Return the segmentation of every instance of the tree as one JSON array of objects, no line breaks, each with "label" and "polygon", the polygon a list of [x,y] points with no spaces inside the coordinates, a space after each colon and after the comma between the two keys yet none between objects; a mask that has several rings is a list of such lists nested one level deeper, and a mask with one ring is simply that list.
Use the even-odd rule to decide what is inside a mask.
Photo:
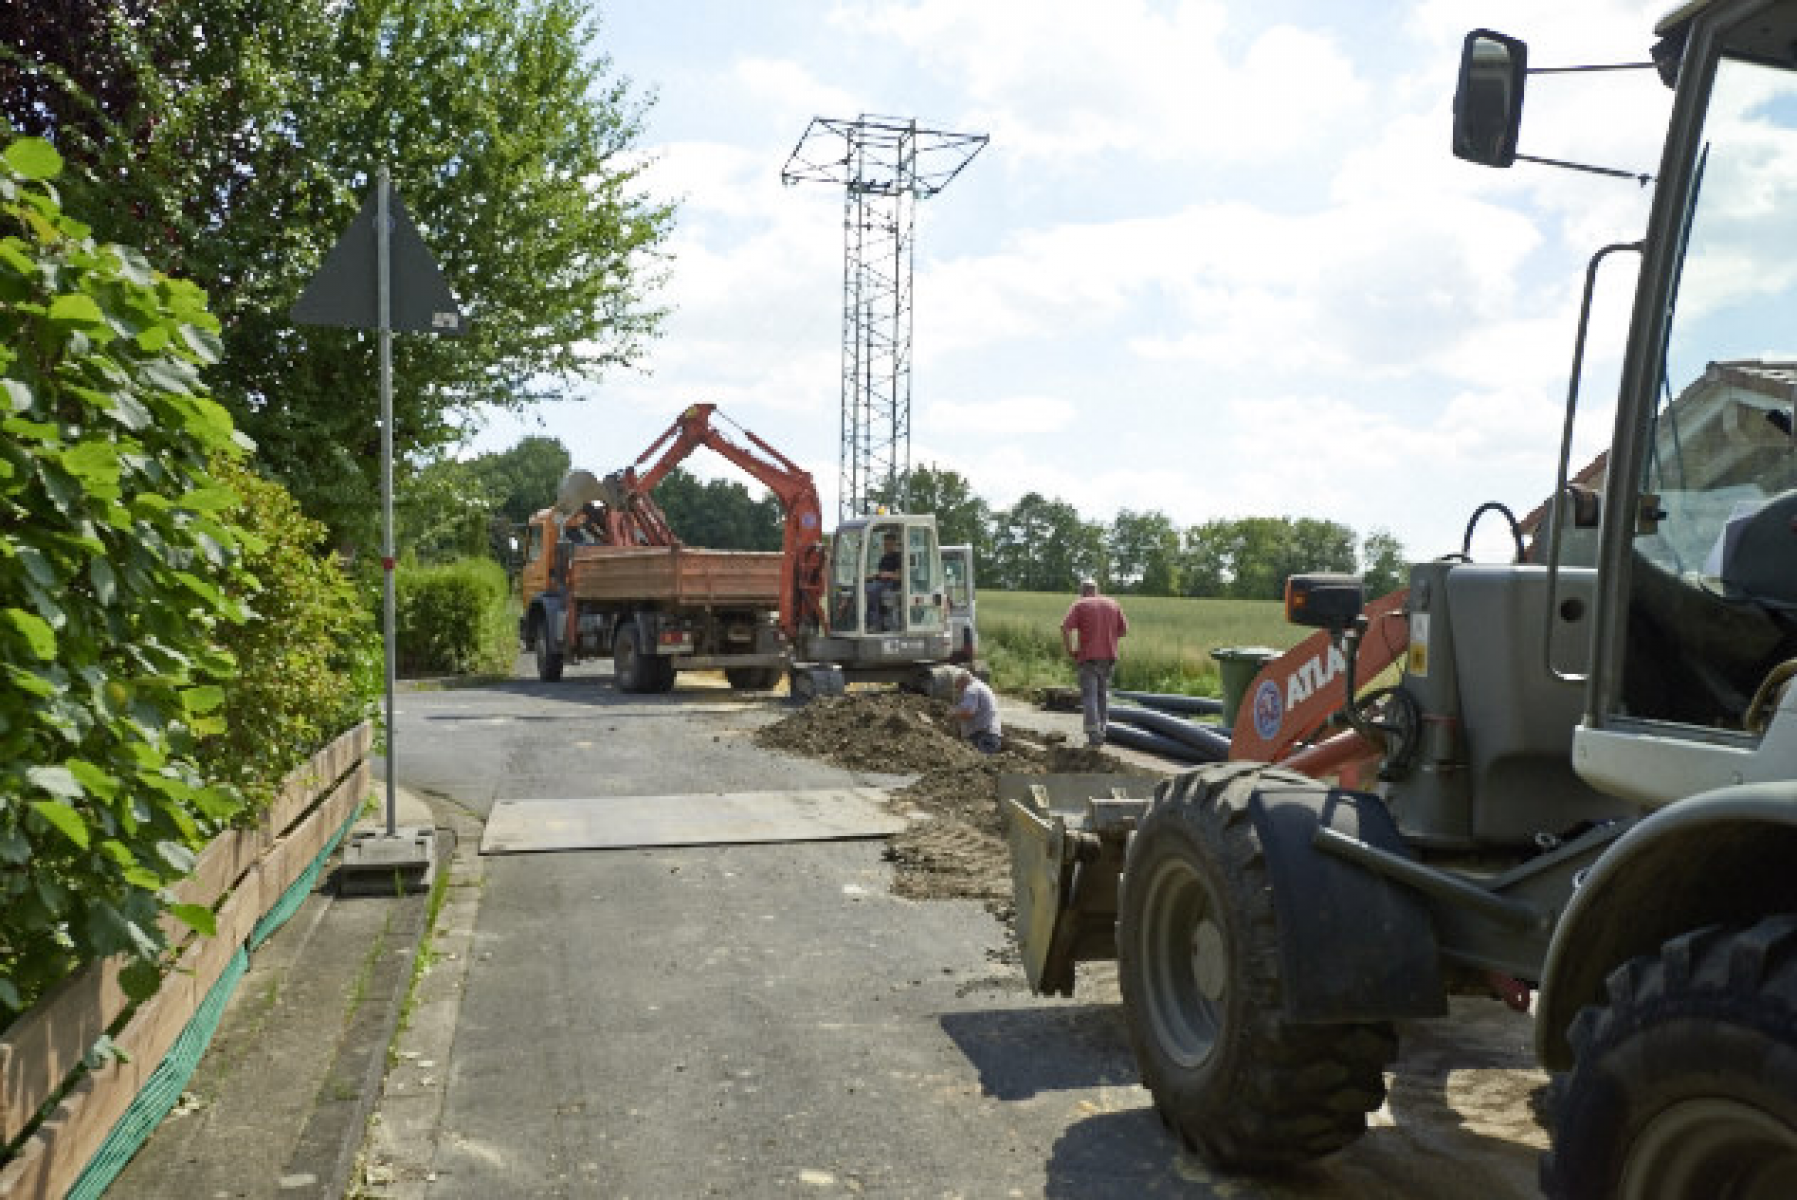
[{"label": "tree", "polygon": [[1037,591],[1071,591],[1084,574],[1103,579],[1107,574],[1108,558],[1105,547],[1105,529],[1101,524],[1084,522],[1072,505],[1060,500],[1051,501],[1032,491],[1019,499],[1014,507],[994,517],[993,580],[1000,588]]},{"label": "tree", "polygon": [[531,515],[554,502],[560,483],[568,472],[571,459],[566,447],[556,438],[530,435],[506,451],[482,454],[465,461],[441,456],[413,469],[399,479],[395,497],[396,539],[399,550],[427,561],[492,553],[503,562],[511,561],[510,543],[514,528],[528,520]]},{"label": "tree", "polygon": [[560,484],[571,468],[571,454],[560,440],[552,437],[535,435],[525,437],[508,450],[476,456],[468,462],[471,473],[483,491],[493,516],[515,525],[524,523],[536,512],[553,502]]},{"label": "tree", "polygon": [[1254,517],[1235,521],[1235,541],[1228,594],[1234,597],[1248,599],[1275,599],[1283,596],[1283,586],[1291,556],[1289,549],[1291,526],[1288,518]]},{"label": "tree", "polygon": [[493,507],[491,497],[471,462],[441,457],[411,471],[395,483],[395,541],[397,550],[429,563],[487,552]]},{"label": "tree", "polygon": [[[973,547],[977,565],[983,563],[992,555],[992,513],[988,503],[973,493],[970,482],[955,470],[928,465],[912,469],[906,481],[904,508],[908,512],[934,514],[942,544],[967,544]],[[876,495],[877,502],[895,504],[890,491],[883,489]]]},{"label": "tree", "polygon": [[158,259],[213,293],[227,353],[213,388],[260,447],[262,462],[339,535],[373,531],[378,453],[373,338],[347,330],[293,328],[286,309],[358,209],[378,163],[390,164],[396,186],[472,322],[467,339],[398,338],[395,353],[395,444],[409,458],[459,441],[476,405],[517,409],[547,393],[636,361],[663,314],[644,300],[657,282],[672,209],[643,195],[632,151],[644,109],[599,50],[589,0],[187,0],[177,5],[65,0],[61,23],[36,23],[36,4],[0,12],[0,116],[61,144],[97,197],[103,235],[150,242]]},{"label": "tree", "polygon": [[1010,509],[995,513],[993,519],[993,548],[990,571],[985,573],[992,583],[1004,590],[1029,590],[1035,587],[1037,577],[1035,573],[1037,551],[1049,538],[1050,526],[1047,511],[1048,501],[1037,492],[1024,494]]},{"label": "tree", "polygon": [[1403,545],[1391,532],[1377,527],[1365,537],[1361,547],[1361,558],[1364,592],[1369,599],[1385,595],[1407,584],[1409,576],[1409,566]]},{"label": "tree", "polygon": [[1109,588],[1114,575],[1107,543],[1107,527],[1100,522],[1080,520],[1069,504],[1067,511],[1073,514],[1074,520],[1064,534],[1067,548],[1065,569],[1045,582],[1047,590],[1073,590],[1082,578],[1091,577]]},{"label": "tree", "polygon": [[1183,535],[1179,564],[1179,576],[1182,594],[1189,596],[1224,596],[1227,592],[1236,551],[1236,535],[1233,521],[1216,519],[1188,528]]},{"label": "tree", "polygon": [[1290,522],[1290,537],[1280,585],[1280,595],[1283,596],[1283,577],[1303,572],[1335,572],[1351,574],[1357,570],[1356,535],[1352,529],[1338,522],[1308,518],[1301,518]]},{"label": "tree", "polygon": [[1170,519],[1160,512],[1137,513],[1125,509],[1119,512],[1109,527],[1107,541],[1114,583],[1118,589],[1148,595],[1175,595],[1179,566],[1180,534]]},{"label": "tree", "polygon": [[777,498],[767,491],[757,500],[742,483],[722,478],[702,481],[681,467],[670,471],[654,488],[653,499],[662,509],[677,537],[691,545],[715,549],[754,550],[780,550],[784,534],[784,516]]}]

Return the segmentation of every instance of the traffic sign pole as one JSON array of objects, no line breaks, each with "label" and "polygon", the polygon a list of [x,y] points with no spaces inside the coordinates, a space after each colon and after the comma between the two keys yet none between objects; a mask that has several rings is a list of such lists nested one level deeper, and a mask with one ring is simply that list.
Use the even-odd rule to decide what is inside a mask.
[{"label": "traffic sign pole", "polygon": [[429,888],[435,869],[434,827],[398,828],[396,748],[396,562],[393,485],[395,436],[392,394],[392,335],[399,330],[461,337],[466,325],[453,296],[392,186],[389,168],[379,168],[375,189],[296,301],[290,313],[298,324],[335,326],[375,331],[378,342],[381,444],[382,588],[386,738],[385,833],[358,833],[345,844],[339,891],[381,890],[391,878],[410,888]]},{"label": "traffic sign pole", "polygon": [[391,226],[389,209],[390,171],[384,164],[378,173],[376,218],[378,335],[381,441],[382,445],[381,496],[383,519],[383,624],[386,721],[386,836],[396,837],[397,829],[395,689],[396,685],[396,605],[393,470],[394,441],[392,392],[391,245]]}]

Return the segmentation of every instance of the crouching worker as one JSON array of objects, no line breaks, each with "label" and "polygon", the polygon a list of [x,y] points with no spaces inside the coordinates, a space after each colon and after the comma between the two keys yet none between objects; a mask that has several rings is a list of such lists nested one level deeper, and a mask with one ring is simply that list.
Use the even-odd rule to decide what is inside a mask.
[{"label": "crouching worker", "polygon": [[977,678],[965,668],[957,669],[954,681],[956,702],[951,711],[958,724],[962,736],[983,754],[994,754],[1000,750],[1002,738],[1001,724],[994,695],[989,686]]}]

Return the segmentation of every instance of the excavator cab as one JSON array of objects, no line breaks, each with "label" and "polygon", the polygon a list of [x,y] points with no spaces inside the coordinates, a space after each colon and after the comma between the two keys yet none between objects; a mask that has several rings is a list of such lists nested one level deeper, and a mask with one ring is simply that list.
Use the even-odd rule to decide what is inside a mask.
[{"label": "excavator cab", "polygon": [[825,594],[825,628],[804,631],[796,648],[799,661],[794,670],[795,692],[808,696],[838,692],[846,682],[888,682],[936,693],[946,688],[938,669],[951,659],[947,588],[935,519],[929,515],[879,513],[844,521],[829,542]]},{"label": "excavator cab", "polygon": [[829,631],[832,638],[901,635],[908,637],[944,634],[946,627],[946,598],[942,559],[933,516],[881,514],[844,522],[835,535],[831,546]]}]

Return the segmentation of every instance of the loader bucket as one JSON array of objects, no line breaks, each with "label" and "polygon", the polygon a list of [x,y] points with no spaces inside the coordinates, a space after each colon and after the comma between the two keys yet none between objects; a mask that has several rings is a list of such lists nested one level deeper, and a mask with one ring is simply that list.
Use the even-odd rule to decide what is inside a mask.
[{"label": "loader bucket", "polygon": [[1117,886],[1129,834],[1146,808],[1159,777],[1103,774],[1001,775],[997,792],[1011,856],[1016,933],[1028,982],[1035,993],[1072,996],[1077,962],[1114,959]]}]

